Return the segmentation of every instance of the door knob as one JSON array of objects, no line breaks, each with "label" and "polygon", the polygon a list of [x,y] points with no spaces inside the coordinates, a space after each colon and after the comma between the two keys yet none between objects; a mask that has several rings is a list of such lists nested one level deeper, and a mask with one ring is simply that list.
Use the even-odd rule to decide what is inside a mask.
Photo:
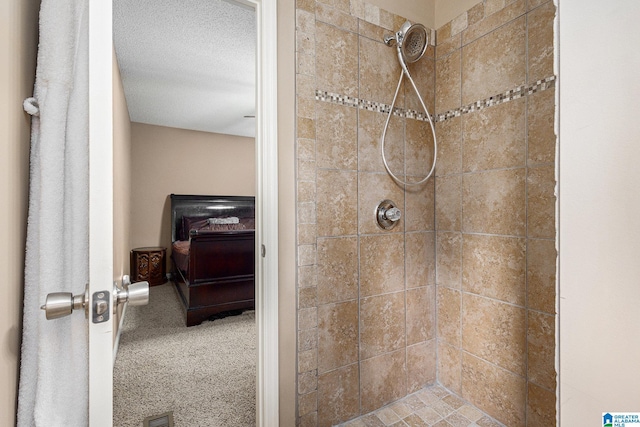
[{"label": "door knob", "polygon": [[47,320],[51,320],[69,315],[75,310],[80,309],[85,309],[85,315],[88,315],[88,308],[87,304],[88,300],[88,286],[87,286],[84,293],[79,295],[74,295],[69,292],[57,292],[48,294],[46,298],[45,304],[40,307],[45,312]]},{"label": "door knob", "polygon": [[128,274],[123,277],[122,283],[123,287],[119,288],[114,283],[114,313],[118,304],[128,303],[130,305],[144,305],[148,304],[149,298],[149,283],[146,281],[131,283]]}]

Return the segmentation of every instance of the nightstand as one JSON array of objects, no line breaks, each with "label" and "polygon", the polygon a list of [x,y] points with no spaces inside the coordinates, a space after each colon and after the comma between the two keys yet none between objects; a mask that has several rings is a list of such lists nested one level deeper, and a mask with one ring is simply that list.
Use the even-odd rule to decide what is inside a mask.
[{"label": "nightstand", "polygon": [[163,284],[167,281],[166,274],[166,266],[165,262],[166,248],[162,247],[142,247],[131,250],[130,260],[131,264],[131,282],[148,281],[150,286]]}]

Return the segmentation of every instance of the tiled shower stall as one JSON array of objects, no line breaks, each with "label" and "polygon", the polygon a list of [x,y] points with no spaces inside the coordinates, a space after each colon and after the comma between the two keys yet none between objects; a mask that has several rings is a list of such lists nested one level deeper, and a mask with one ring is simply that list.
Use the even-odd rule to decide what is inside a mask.
[{"label": "tiled shower stall", "polygon": [[[298,0],[296,14],[298,306],[297,417],[300,426],[330,426],[369,413],[436,382],[508,426],[555,425],[555,164],[553,40],[554,5],[551,0],[484,0],[432,33],[437,41],[410,70],[436,123],[438,158],[435,177],[418,186],[405,188],[395,183],[384,169],[380,153],[380,138],[401,70],[394,49],[383,44],[383,37],[396,31],[406,19],[359,0]],[[394,173],[415,182],[429,171],[432,155],[431,131],[415,94],[405,80],[387,135],[385,152]],[[403,217],[393,230],[382,230],[376,225],[374,212],[378,202],[390,198],[402,209]]]}]

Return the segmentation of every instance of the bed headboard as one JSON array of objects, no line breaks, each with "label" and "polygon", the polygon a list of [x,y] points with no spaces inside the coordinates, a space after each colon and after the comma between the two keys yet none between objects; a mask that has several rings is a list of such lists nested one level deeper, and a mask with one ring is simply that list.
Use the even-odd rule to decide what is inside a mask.
[{"label": "bed headboard", "polygon": [[206,218],[220,216],[233,216],[241,218],[255,218],[255,197],[251,196],[218,196],[196,195],[187,195],[171,194],[171,206],[172,242],[176,241],[176,231],[182,227],[182,216]]}]

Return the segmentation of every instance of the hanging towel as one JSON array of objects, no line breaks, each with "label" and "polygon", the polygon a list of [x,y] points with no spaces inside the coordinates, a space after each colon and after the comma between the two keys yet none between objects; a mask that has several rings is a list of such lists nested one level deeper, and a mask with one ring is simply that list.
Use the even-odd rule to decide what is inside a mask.
[{"label": "hanging towel", "polygon": [[18,427],[51,427],[88,426],[88,390],[87,322],[83,313],[48,321],[39,307],[44,303],[47,293],[63,291],[81,294],[88,279],[88,0],[42,0],[40,12],[40,35],[34,96],[38,103],[39,115],[32,118],[31,166],[25,268],[24,311],[18,410]]}]

